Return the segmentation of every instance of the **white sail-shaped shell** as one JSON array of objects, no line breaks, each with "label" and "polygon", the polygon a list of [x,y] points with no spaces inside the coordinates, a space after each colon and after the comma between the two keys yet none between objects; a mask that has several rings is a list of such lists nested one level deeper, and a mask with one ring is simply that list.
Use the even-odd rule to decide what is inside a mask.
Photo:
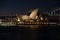
[{"label": "white sail-shaped shell", "polygon": [[35,19],[39,9],[36,9],[32,11],[29,17],[32,19]]}]

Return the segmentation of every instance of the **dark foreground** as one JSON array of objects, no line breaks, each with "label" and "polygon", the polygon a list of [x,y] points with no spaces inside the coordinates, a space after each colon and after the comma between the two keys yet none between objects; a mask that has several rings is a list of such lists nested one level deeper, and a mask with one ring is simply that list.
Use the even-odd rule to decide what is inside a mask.
[{"label": "dark foreground", "polygon": [[0,26],[0,40],[58,40],[59,39],[60,40],[60,27],[58,26],[39,26],[39,28],[35,29],[32,30],[32,29],[28,27],[24,27],[20,26],[22,27],[18,26],[14,26],[6,27]]}]

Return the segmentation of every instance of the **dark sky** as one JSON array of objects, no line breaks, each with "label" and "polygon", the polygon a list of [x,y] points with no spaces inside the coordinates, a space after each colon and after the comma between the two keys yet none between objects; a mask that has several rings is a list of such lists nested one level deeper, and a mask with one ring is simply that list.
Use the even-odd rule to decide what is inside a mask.
[{"label": "dark sky", "polygon": [[45,10],[47,10],[49,8],[59,7],[60,5],[59,6],[60,2],[59,0],[0,0],[0,15],[3,14],[14,14],[19,13],[31,8],[39,8],[44,11]]}]

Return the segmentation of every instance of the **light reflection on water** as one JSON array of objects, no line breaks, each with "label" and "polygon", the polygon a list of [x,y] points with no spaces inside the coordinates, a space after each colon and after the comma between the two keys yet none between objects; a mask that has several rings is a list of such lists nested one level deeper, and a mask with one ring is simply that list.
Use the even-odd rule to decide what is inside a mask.
[{"label": "light reflection on water", "polygon": [[[12,26],[11,27],[0,27],[0,40],[2,39],[5,39],[5,40],[7,39],[7,40],[21,40],[21,39],[24,39],[24,40],[38,40],[38,37],[40,40],[44,40],[46,39],[49,40],[49,39],[52,40],[53,39],[54,40],[54,39],[60,39],[59,33],[60,34],[60,28],[56,26],[50,26],[48,25],[48,26],[44,26],[44,25],[20,25],[20,26],[12,27]],[[33,29],[33,30],[32,30]],[[51,39],[50,38],[51,38]]]},{"label": "light reflection on water", "polygon": [[29,27],[31,29],[38,29],[40,27],[47,26],[49,25],[19,25],[21,28],[21,26],[24,27]]}]

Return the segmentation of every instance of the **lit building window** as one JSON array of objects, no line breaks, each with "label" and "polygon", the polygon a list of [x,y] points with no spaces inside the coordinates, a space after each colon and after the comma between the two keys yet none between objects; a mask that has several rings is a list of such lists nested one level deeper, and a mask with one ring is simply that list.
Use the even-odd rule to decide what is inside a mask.
[{"label": "lit building window", "polygon": [[38,17],[39,16],[36,16],[36,20]]},{"label": "lit building window", "polygon": [[44,20],[43,17],[40,17],[41,20]]},{"label": "lit building window", "polygon": [[20,21],[19,17],[17,21]]}]

